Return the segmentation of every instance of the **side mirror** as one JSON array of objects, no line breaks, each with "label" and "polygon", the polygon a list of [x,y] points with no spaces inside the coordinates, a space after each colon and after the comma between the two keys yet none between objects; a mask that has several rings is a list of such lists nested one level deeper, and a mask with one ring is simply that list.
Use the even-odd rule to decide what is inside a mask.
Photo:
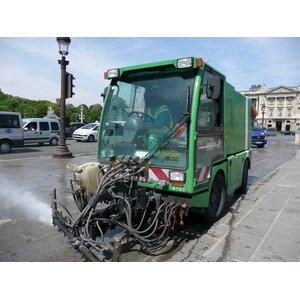
[{"label": "side mirror", "polygon": [[103,97],[103,101],[105,97],[107,92],[108,87],[105,87],[103,93],[101,93],[101,97]]},{"label": "side mirror", "polygon": [[219,98],[221,89],[221,81],[219,77],[214,75],[212,75],[208,77],[207,84],[205,84],[206,88],[206,92],[207,98],[215,100]]}]

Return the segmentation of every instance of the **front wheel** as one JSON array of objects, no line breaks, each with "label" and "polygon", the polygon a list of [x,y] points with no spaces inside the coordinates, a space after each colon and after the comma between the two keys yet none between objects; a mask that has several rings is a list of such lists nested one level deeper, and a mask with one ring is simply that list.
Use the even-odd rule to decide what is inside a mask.
[{"label": "front wheel", "polygon": [[94,136],[92,135],[91,134],[88,138],[89,143],[90,142],[93,142],[94,140]]},{"label": "front wheel", "polygon": [[11,152],[11,148],[12,148],[10,143],[6,141],[2,141],[1,143],[0,141],[0,153],[6,154],[7,153]]},{"label": "front wheel", "polygon": [[218,220],[222,214],[225,205],[226,199],[226,190],[225,181],[223,176],[219,174],[217,174],[214,179],[211,189],[209,202],[209,206],[205,209],[203,214],[204,218],[207,222],[214,222]]}]

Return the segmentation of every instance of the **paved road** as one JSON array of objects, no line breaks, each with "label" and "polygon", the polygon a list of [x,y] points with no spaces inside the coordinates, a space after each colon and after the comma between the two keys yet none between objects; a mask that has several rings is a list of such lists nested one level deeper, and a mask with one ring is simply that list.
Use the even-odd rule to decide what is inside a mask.
[{"label": "paved road", "polygon": [[[54,152],[58,146],[51,146],[45,143],[44,145],[32,144],[26,145],[21,148],[13,148],[11,153],[5,154],[0,154],[0,161],[3,160],[15,159],[32,158],[46,156],[51,156]],[[71,138],[67,138],[66,143],[69,150],[75,155],[81,155],[85,153],[95,153],[97,148],[97,142],[77,142]]]},{"label": "paved road", "polygon": [[[248,184],[249,190],[247,195],[242,197],[238,195],[231,198],[225,216],[218,222],[208,225],[199,219],[199,215],[191,214],[185,220],[185,226],[179,230],[176,243],[158,254],[150,256],[135,249],[121,255],[121,261],[299,261],[300,245],[300,223],[299,219],[300,209],[300,197],[299,176],[300,158],[298,154],[300,146],[293,143],[294,137],[290,136],[270,137],[267,146],[261,149],[253,147],[253,161]],[[49,192],[53,187],[57,187],[57,193],[61,202],[75,210],[71,195],[63,192],[69,188],[70,172],[65,168],[68,163],[79,165],[96,159],[96,143],[78,143],[68,139],[68,147],[76,156],[71,159],[53,159],[49,156],[54,148],[49,146],[35,147],[38,152],[44,156],[28,157],[29,151],[17,151],[10,154],[0,156],[0,189],[1,193],[0,210],[0,261],[86,261],[84,257],[73,249],[68,243],[68,239],[47,223],[51,222],[49,205],[50,199]],[[31,154],[38,154],[32,149]]]}]

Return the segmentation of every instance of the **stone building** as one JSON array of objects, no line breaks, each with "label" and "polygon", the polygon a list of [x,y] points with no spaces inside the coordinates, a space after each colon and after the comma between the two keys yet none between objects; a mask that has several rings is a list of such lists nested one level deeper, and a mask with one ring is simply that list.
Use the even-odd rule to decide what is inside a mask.
[{"label": "stone building", "polygon": [[250,98],[251,98],[257,110],[257,121],[264,127],[276,127],[278,131],[296,131],[300,125],[300,84],[297,86],[283,86],[283,85],[273,88],[269,88],[264,85],[253,86],[247,91],[241,91],[241,93]]}]

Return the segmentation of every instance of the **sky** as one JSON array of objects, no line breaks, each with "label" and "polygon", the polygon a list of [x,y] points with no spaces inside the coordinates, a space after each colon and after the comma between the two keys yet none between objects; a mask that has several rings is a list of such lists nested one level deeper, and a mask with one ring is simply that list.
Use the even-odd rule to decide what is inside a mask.
[{"label": "sky", "polygon": [[[109,83],[102,75],[109,69],[190,56],[200,57],[227,77],[227,81],[239,91],[246,91],[253,85],[265,85],[269,88],[282,85],[289,86],[296,86],[300,84],[300,37],[294,37],[193,37],[71,37],[71,43],[69,49],[67,72],[74,75],[75,95],[66,101],[76,106],[84,103],[88,106],[102,102],[101,93]],[[0,37],[0,88],[3,93],[33,100],[48,100],[55,103],[60,96],[60,66],[57,62],[60,58],[56,37]]]},{"label": "sky", "polygon": [[69,50],[67,71],[75,76],[75,95],[66,101],[76,106],[84,103],[88,106],[102,102],[101,93],[109,83],[103,76],[108,69],[192,56],[201,58],[226,76],[228,81],[239,91],[247,91],[253,85],[265,85],[269,88],[282,85],[289,86],[296,86],[300,84],[300,44],[298,14],[294,0],[286,0],[284,4],[260,0],[254,0],[242,6],[240,0],[216,0],[209,2],[187,0],[171,5],[169,1],[153,0],[144,4],[136,0],[114,0],[114,2],[85,0],[84,4],[68,0],[45,2],[30,0],[25,1],[13,0],[0,4],[3,11],[0,20],[0,89],[4,93],[34,100],[48,100],[55,103],[60,96],[60,71],[58,47],[55,36],[68,36],[72,39]]}]

